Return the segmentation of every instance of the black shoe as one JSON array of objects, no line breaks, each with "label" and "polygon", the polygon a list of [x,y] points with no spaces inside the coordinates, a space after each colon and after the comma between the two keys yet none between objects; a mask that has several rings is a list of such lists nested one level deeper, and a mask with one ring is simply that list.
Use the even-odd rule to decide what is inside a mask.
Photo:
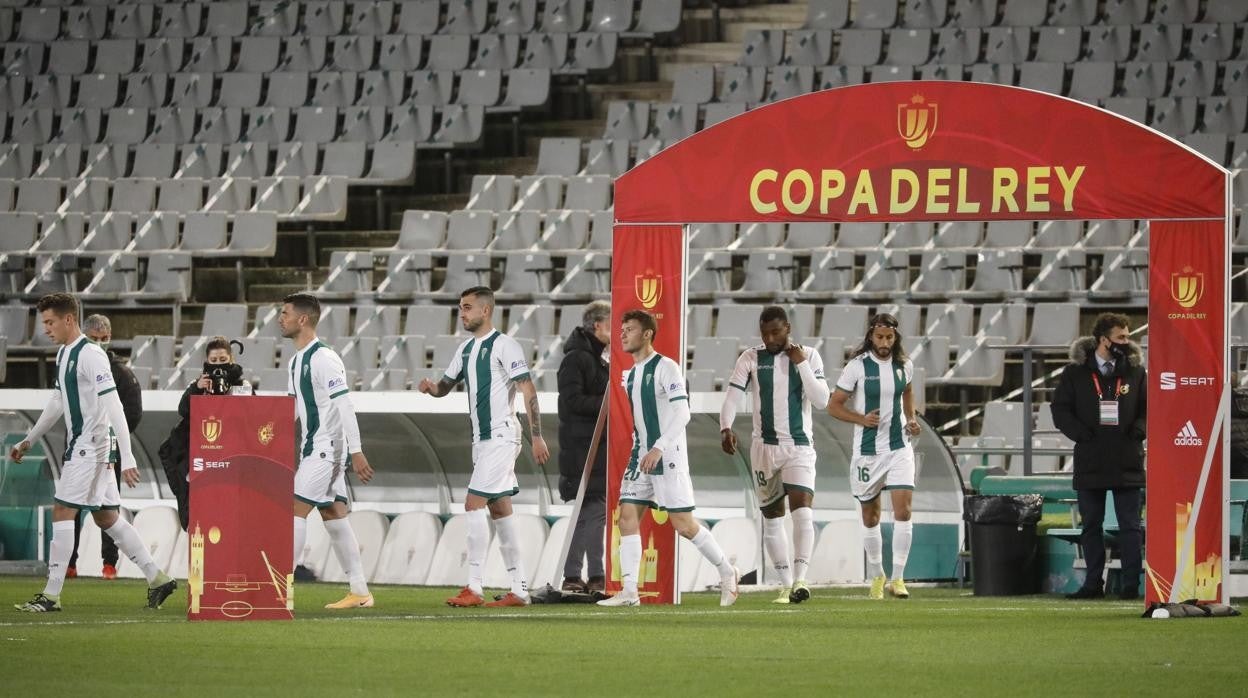
[{"label": "black shoe", "polygon": [[15,604],[15,609],[25,612],[41,613],[42,612],[58,612],[62,610],[58,600],[51,599],[42,593],[37,593],[32,600],[22,604]]},{"label": "black shoe", "polygon": [[1118,596],[1119,600],[1126,601],[1134,601],[1140,598],[1138,591],[1134,590],[1126,590],[1120,592]]},{"label": "black shoe", "polygon": [[304,565],[297,565],[294,571],[294,580],[300,582],[313,582],[318,580],[315,573]]},{"label": "black shoe", "polygon": [[789,596],[790,603],[795,604],[801,603],[809,599],[811,595],[810,589],[804,581],[798,581],[791,590]]},{"label": "black shoe", "polygon": [[157,587],[148,589],[146,609],[160,609],[163,603],[177,588],[177,581],[171,578],[169,581]]},{"label": "black shoe", "polygon": [[1066,595],[1067,599],[1075,600],[1090,599],[1099,599],[1104,598],[1104,593],[1102,589],[1098,587],[1083,587],[1075,592]]}]

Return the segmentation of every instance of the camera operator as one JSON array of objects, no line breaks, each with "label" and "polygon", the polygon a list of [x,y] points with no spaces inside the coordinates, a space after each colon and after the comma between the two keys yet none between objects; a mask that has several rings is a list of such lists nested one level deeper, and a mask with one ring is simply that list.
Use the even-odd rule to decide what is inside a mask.
[{"label": "camera operator", "polygon": [[166,440],[160,445],[159,454],[170,487],[176,498],[181,526],[186,531],[189,520],[189,466],[190,398],[194,395],[223,395],[243,393],[248,394],[252,392],[251,384],[243,378],[243,368],[235,363],[231,345],[238,346],[241,355],[242,346],[240,342],[227,340],[224,336],[215,336],[207,342],[203,374],[198,379],[187,387],[182,396],[178,408],[179,420]]}]

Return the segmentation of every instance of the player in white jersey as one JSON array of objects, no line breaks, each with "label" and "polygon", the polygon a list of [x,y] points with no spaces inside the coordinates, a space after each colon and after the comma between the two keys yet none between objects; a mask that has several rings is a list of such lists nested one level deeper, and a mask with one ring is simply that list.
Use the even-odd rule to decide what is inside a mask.
[{"label": "player in white jersey", "polygon": [[119,550],[138,566],[148,581],[147,607],[157,609],[176,588],[178,583],[157,566],[137,531],[120,514],[120,493],[109,462],[110,448],[115,441],[125,482],[132,488],[139,482],[139,472],[132,450],[127,424],[106,353],[81,332],[78,322],[79,304],[73,296],[59,293],[42,297],[36,306],[46,333],[59,348],[56,360],[56,379],[52,396],[33,428],[8,454],[18,464],[28,450],[62,417],[66,428],[66,446],[56,486],[52,511],[53,528],[48,561],[48,579],[44,591],[16,609],[28,612],[53,612],[62,610],[59,600],[74,545],[74,521],[80,511],[91,511],[97,526],[115,541]]},{"label": "player in white jersey", "polygon": [[850,466],[851,491],[860,504],[863,526],[871,599],[882,599],[887,581],[882,566],[882,537],[879,525],[881,506],[879,496],[884,489],[890,491],[894,520],[892,547],[892,581],[887,590],[898,599],[910,597],[903,580],[912,538],[911,506],[915,480],[915,462],[913,448],[908,438],[919,435],[920,427],[915,415],[912,391],[913,363],[906,358],[896,318],[888,314],[878,314],[871,319],[864,341],[844,368],[828,405],[828,411],[832,416],[855,425]]},{"label": "player in white jersey", "polygon": [[[825,379],[822,359],[815,349],[790,342],[791,325],[782,306],[765,306],[760,315],[761,345],[746,349],[737,360],[720,414],[722,449],[731,456],[737,452],[737,439],[732,427],[742,396],[748,392],[753,398],[753,426],[749,460],[761,510],[764,517],[764,544],[783,585],[775,604],[800,603],[811,597],[806,578],[815,538],[812,510],[815,480],[816,453],[813,444],[812,405],[821,411],[826,408],[830,391]],[[793,521],[793,556],[783,522],[786,494]]]},{"label": "player in white jersey", "polygon": [[[514,465],[522,446],[521,426],[513,410],[516,390],[523,394],[534,457],[539,464],[545,464],[550,455],[542,434],[536,388],[531,378],[523,349],[513,338],[497,331],[491,323],[495,297],[488,287],[474,287],[462,292],[459,305],[462,327],[473,336],[461,344],[450,364],[437,384],[427,378],[421,381],[418,390],[436,397],[443,397],[462,381],[466,385],[473,442],[472,450],[473,470],[464,504],[468,526],[467,542],[468,582],[458,595],[446,600],[452,607],[491,606],[525,606],[529,604],[528,578],[524,568],[510,498],[519,491]],[[484,600],[482,579],[489,538],[489,517],[493,520],[504,562],[512,578],[511,590],[500,599],[488,603]]]},{"label": "player in white jersey", "polygon": [[296,351],[288,366],[288,394],[295,396],[296,415],[300,423],[300,437],[296,447],[299,463],[294,480],[294,565],[298,565],[306,540],[308,515],[314,507],[318,509],[336,555],[349,581],[349,593],[340,601],[329,604],[325,608],[342,609],[375,606],[366,581],[358,543],[348,518],[349,510],[345,475],[347,460],[362,483],[369,483],[374,472],[363,452],[358,425],[342,360],[332,349],[317,338],[316,329],[321,313],[320,302],[310,294],[297,293],[285,297],[279,316],[279,327],[283,337],[293,340]]},{"label": "player in white jersey", "polygon": [[634,366],[623,374],[623,388],[628,396],[633,422],[633,443],[628,467],[623,476],[619,498],[620,572],[623,589],[613,597],[597,602],[603,606],[634,606],[639,604],[638,578],[642,556],[640,521],[646,508],[665,510],[678,533],[693,543],[711,565],[718,569],[721,580],[721,606],[730,606],[737,600],[739,575],[710,532],[695,519],[692,513],[695,508],[685,429],[691,417],[684,377],[680,368],[673,360],[657,353],[652,346],[658,327],[655,318],[644,310],[630,310],[622,316],[621,337],[622,349],[632,355]]}]

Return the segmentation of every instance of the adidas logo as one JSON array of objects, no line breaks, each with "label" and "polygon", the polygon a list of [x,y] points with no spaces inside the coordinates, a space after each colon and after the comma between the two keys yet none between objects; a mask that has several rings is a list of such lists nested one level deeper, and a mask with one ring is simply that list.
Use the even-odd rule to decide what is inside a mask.
[{"label": "adidas logo", "polygon": [[1174,440],[1174,445],[1179,446],[1203,446],[1204,442],[1199,436],[1190,419],[1178,433]]}]

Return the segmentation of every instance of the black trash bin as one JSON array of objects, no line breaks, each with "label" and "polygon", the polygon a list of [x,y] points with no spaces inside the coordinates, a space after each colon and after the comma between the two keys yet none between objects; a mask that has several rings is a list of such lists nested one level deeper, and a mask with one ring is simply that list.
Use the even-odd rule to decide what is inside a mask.
[{"label": "black trash bin", "polygon": [[1035,569],[1038,542],[1035,528],[1042,514],[1043,496],[1038,494],[1020,495],[969,495],[964,499],[964,520],[969,523],[973,586],[974,594],[978,596],[999,596],[1029,594],[1038,592],[1038,576]]}]

